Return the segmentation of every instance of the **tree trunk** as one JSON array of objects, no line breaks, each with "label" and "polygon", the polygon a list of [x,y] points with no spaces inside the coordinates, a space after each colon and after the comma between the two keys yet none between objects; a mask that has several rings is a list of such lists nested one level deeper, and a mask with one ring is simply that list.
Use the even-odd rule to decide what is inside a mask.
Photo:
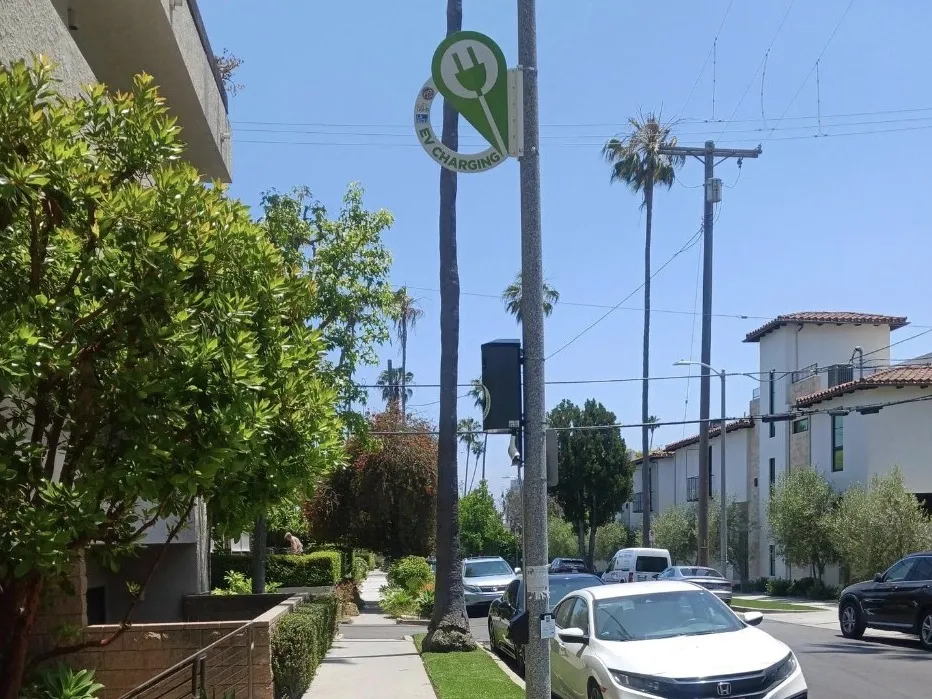
[{"label": "tree trunk", "polygon": [[0,699],[18,699],[23,681],[30,636],[37,616],[43,585],[43,578],[32,573],[25,578],[0,588],[0,617],[4,620],[0,633]]},{"label": "tree trunk", "polygon": [[585,530],[583,523],[579,522],[577,525],[577,551],[579,559],[585,560],[586,549]]},{"label": "tree trunk", "polygon": [[[459,323],[459,284],[456,243],[456,206],[457,178],[453,171],[441,167],[440,178],[439,247],[440,257],[440,328],[441,332],[440,397],[438,428],[438,471],[436,541],[437,556],[435,586],[436,600],[428,633],[423,642],[423,650],[433,652],[444,652],[474,650],[477,646],[471,635],[465,605],[459,545],[457,455],[457,399]],[[458,115],[449,102],[444,99],[442,143],[455,152],[458,148]],[[447,0],[447,35],[457,32],[462,28],[462,0]]]},{"label": "tree trunk", "polygon": [[257,518],[254,528],[252,546],[252,594],[265,594],[267,547],[267,521],[264,515]]},{"label": "tree trunk", "polygon": [[402,319],[401,337],[402,347],[402,363],[401,386],[401,401],[402,423],[406,422],[406,411],[407,397],[406,380],[407,340],[407,321]]},{"label": "tree trunk", "polygon": [[596,541],[597,527],[592,527],[589,532],[588,553],[586,563],[591,571],[595,571],[595,557]]},{"label": "tree trunk", "polygon": [[651,544],[651,535],[650,450],[648,420],[650,416],[649,409],[649,366],[650,332],[651,236],[653,200],[653,180],[652,175],[649,170],[644,192],[646,212],[644,281],[644,311],[643,334],[642,381],[642,507],[642,545],[648,548]]},{"label": "tree trunk", "polygon": [[484,436],[484,440],[482,458],[482,469],[481,473],[482,475],[481,480],[486,482],[486,459],[488,436],[488,432]]}]

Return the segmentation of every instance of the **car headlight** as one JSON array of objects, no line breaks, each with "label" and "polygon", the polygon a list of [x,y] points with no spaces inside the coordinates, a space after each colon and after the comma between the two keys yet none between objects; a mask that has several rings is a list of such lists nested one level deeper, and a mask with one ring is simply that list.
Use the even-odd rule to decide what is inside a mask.
[{"label": "car headlight", "polygon": [[798,663],[794,654],[791,652],[783,661],[771,668],[768,672],[768,686],[782,682],[792,675],[798,667]]},{"label": "car headlight", "polygon": [[671,689],[671,683],[666,680],[661,678],[634,674],[617,670],[609,670],[612,677],[617,684],[623,687],[652,694],[663,696],[666,690]]},{"label": "car headlight", "polygon": [[465,585],[464,587],[464,591],[466,592],[473,593],[481,593],[481,589],[477,586],[469,585]]}]

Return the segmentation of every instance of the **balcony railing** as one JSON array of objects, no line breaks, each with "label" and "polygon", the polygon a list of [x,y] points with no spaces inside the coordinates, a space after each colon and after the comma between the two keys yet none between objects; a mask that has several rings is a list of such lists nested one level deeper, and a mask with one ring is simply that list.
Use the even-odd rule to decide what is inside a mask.
[{"label": "balcony railing", "polygon": [[817,374],[818,369],[818,365],[814,363],[802,369],[792,372],[792,383],[797,383]]},{"label": "balcony railing", "polygon": [[761,391],[760,387],[755,387],[752,391],[752,400],[756,400],[760,399],[761,393]]},{"label": "balcony railing", "polygon": [[[699,498],[699,476],[687,478],[687,502],[698,502]],[[710,478],[709,487],[709,497],[713,499],[715,495],[714,482],[714,475]]]},{"label": "balcony railing", "polygon": [[[640,492],[635,494],[632,503],[632,511],[635,513],[643,513],[643,500],[642,493]],[[657,509],[657,497],[655,492],[652,492],[651,503],[651,512],[655,512]]]},{"label": "balcony railing", "polygon": [[828,388],[832,388],[841,384],[849,382],[854,379],[854,367],[849,364],[836,364],[828,367]]}]

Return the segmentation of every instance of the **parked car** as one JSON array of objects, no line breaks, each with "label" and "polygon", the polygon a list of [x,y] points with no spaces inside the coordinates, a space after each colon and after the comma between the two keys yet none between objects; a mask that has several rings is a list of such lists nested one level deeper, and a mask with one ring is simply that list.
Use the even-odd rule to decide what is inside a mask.
[{"label": "parked car", "polygon": [[658,580],[681,580],[694,583],[709,590],[727,604],[731,604],[733,596],[733,588],[731,582],[725,579],[723,575],[713,568],[698,566],[671,566],[658,575]]},{"label": "parked car", "polygon": [[562,558],[557,557],[551,562],[549,568],[549,573],[567,573],[580,572],[587,573],[591,572],[585,562],[582,559]]},{"label": "parked car", "polygon": [[848,638],[860,638],[867,628],[889,630],[918,635],[923,649],[932,650],[932,551],[909,555],[891,566],[885,573],[877,573],[871,581],[856,583],[845,588],[840,595],[839,608],[839,618],[842,634]]},{"label": "parked car", "polygon": [[500,597],[510,583],[516,579],[516,575],[509,564],[502,557],[473,557],[465,559],[462,564],[465,602],[468,610],[472,610],[489,604]]},{"label": "parked car", "polygon": [[750,612],[739,616],[709,591],[687,582],[668,580],[586,588],[569,594],[555,608],[556,635],[550,642],[552,690],[561,699],[631,699],[638,697],[765,697],[769,699],[807,699],[807,684],[794,653],[787,646],[756,627],[764,619],[760,613]]},{"label": "parked car", "polygon": [[[506,654],[516,661],[520,675],[524,674],[524,650],[527,642],[529,630],[525,602],[524,582],[522,577],[510,583],[501,598],[492,602],[489,610],[488,625],[490,645],[493,652]],[[604,585],[599,577],[588,573],[550,573],[549,580],[551,606],[571,592],[587,587]]]},{"label": "parked car", "polygon": [[622,583],[639,582],[654,579],[662,572],[673,564],[668,550],[653,548],[626,548],[618,551],[613,557],[606,571],[602,576],[603,582],[608,583]]}]

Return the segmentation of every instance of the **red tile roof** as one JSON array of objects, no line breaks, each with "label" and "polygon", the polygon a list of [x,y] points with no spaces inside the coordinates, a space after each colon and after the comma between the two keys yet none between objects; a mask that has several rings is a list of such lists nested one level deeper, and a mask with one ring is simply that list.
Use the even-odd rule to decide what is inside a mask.
[{"label": "red tile roof", "polygon": [[899,365],[875,373],[869,376],[840,384],[833,387],[800,397],[796,403],[797,407],[806,407],[837,396],[861,390],[871,389],[886,386],[900,387],[911,386],[917,386],[924,388],[932,386],[932,365]]},{"label": "red tile roof", "polygon": [[[650,459],[653,460],[672,457],[674,453],[662,450],[653,450],[650,455]],[[632,461],[633,464],[641,464],[643,460],[641,456],[636,456]]]},{"label": "red tile roof", "polygon": [[746,335],[744,342],[756,342],[769,333],[788,324],[799,323],[815,324],[878,325],[889,325],[892,331],[903,327],[908,324],[907,317],[865,313],[838,311],[807,311],[780,315],[772,320]]},{"label": "red tile roof", "polygon": [[[670,444],[663,447],[664,452],[673,452],[681,448],[697,443],[701,440],[699,434]],[[726,425],[726,434],[741,429],[753,428],[755,421],[751,418],[742,418]],[[719,436],[721,429],[717,426],[709,429],[709,437],[711,438]]]}]

